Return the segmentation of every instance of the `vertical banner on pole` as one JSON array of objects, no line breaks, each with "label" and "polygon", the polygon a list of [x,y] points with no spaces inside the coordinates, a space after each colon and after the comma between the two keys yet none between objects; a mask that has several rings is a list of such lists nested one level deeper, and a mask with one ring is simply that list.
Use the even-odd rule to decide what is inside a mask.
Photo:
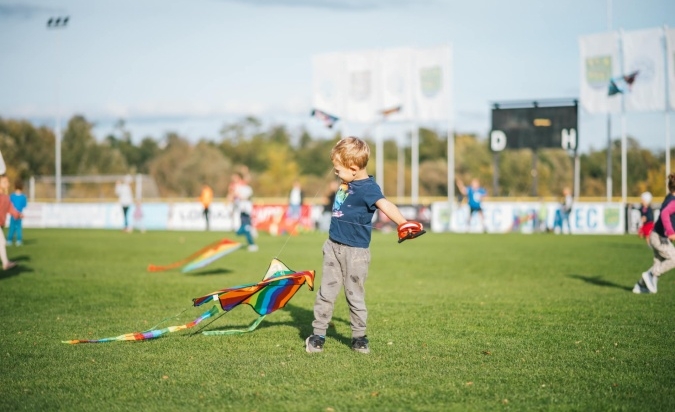
[{"label": "vertical banner on pole", "polygon": [[450,70],[451,64],[451,49],[449,45],[435,48],[416,50],[415,55],[414,97],[416,105],[416,116],[419,121],[447,121],[448,115],[452,111],[451,92],[451,74]]},{"label": "vertical banner on pole", "polygon": [[345,60],[343,54],[339,53],[330,53],[314,56],[312,59],[312,71],[313,75],[312,80],[312,95],[313,107],[341,118],[345,115],[346,101],[345,72]]},{"label": "vertical banner on pole", "polygon": [[666,36],[666,65],[668,69],[667,77],[668,81],[669,89],[669,99],[668,97],[670,108],[671,110],[675,110],[675,28],[669,28],[665,30]]},{"label": "vertical banner on pole", "polygon": [[663,28],[654,29],[640,30],[624,32],[622,36],[623,52],[623,75],[638,72],[630,92],[624,95],[626,111],[665,111],[665,68],[663,54]]},{"label": "vertical banner on pole", "polygon": [[348,53],[346,56],[346,80],[347,84],[346,109],[346,118],[358,122],[369,123],[377,120],[377,114],[380,109],[379,99],[376,80],[378,61],[378,54],[375,52],[366,52]]},{"label": "vertical banner on pole", "polygon": [[393,110],[398,107],[401,108],[387,115],[387,121],[410,121],[414,119],[413,107],[413,87],[412,83],[413,75],[413,53],[412,49],[403,48],[385,50],[380,53],[378,78],[379,82],[379,89],[381,92],[380,111],[389,110]]},{"label": "vertical banner on pole", "polygon": [[611,78],[619,75],[619,60],[618,33],[613,32],[581,36],[579,37],[581,80],[580,91],[580,104],[588,112],[592,114],[620,112],[621,108],[621,99],[610,99],[608,95],[608,89]]}]

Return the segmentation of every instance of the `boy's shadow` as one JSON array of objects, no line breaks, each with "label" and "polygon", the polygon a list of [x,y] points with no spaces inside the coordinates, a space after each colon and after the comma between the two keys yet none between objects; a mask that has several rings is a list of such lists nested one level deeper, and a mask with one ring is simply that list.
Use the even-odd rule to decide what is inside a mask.
[{"label": "boy's shadow", "polygon": [[617,288],[628,292],[632,291],[632,288],[621,285],[604,279],[600,276],[593,276],[595,277],[581,275],[577,274],[569,274],[568,277],[581,280],[583,281],[597,286]]},{"label": "boy's shadow", "polygon": [[[307,309],[297,306],[288,303],[282,310],[290,313],[292,319],[290,321],[274,322],[263,321],[256,329],[261,329],[283,325],[291,326],[297,328],[299,336],[304,343],[305,339],[313,333],[312,321],[314,320],[314,314],[312,310]],[[338,333],[333,322],[340,322],[349,326],[349,322],[339,318],[333,317],[331,324],[327,331],[327,336],[331,337],[343,344],[349,346],[351,345],[351,338]],[[238,329],[243,327],[229,327],[216,328],[215,330]]]}]

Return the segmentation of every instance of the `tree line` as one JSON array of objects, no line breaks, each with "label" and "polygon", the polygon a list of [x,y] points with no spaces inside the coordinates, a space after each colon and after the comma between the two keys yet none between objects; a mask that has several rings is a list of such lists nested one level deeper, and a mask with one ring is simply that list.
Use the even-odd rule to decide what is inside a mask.
[{"label": "tree line", "polygon": [[[306,129],[292,134],[283,124],[264,128],[259,119],[250,116],[223,126],[217,139],[203,139],[193,143],[173,131],[159,137],[149,136],[135,140],[121,119],[110,132],[101,142],[91,133],[94,125],[81,115],[75,115],[69,120],[62,137],[62,175],[79,175],[148,174],[154,179],[161,197],[196,197],[204,183],[211,185],[217,198],[226,196],[231,174],[246,167],[251,177],[251,184],[257,197],[286,197],[295,179],[301,181],[307,199],[322,197],[333,175],[329,155],[331,148],[342,136],[337,132],[329,139],[312,137]],[[533,153],[529,149],[505,151],[495,155],[490,152],[486,138],[471,134],[456,134],[455,139],[455,164],[457,177],[467,182],[474,177],[479,178],[490,194],[509,197],[530,196],[533,192]],[[31,176],[53,176],[55,165],[55,137],[52,128],[35,126],[27,120],[0,118],[0,149],[7,165],[10,179],[28,180]],[[445,135],[430,129],[420,128],[420,175],[419,195],[426,197],[447,197],[447,142]],[[658,196],[665,193],[665,153],[652,151],[641,147],[637,139],[628,137],[628,194],[635,197],[648,190]],[[537,193],[541,197],[559,196],[563,188],[573,184],[573,160],[563,149],[543,149],[537,151],[536,173]],[[604,197],[606,193],[607,148],[580,154],[580,195],[586,197]],[[398,157],[399,149],[394,141],[384,141],[384,192],[389,197],[397,195]],[[620,163],[620,143],[618,139],[613,142],[611,155],[614,174],[613,196],[620,196],[621,188]],[[410,196],[410,147],[405,147],[404,152],[406,161],[404,170],[405,180],[404,196]],[[375,143],[366,135],[371,148],[371,161],[368,166],[369,174],[375,174]],[[498,171],[498,193],[494,193],[493,180],[495,164]]]}]

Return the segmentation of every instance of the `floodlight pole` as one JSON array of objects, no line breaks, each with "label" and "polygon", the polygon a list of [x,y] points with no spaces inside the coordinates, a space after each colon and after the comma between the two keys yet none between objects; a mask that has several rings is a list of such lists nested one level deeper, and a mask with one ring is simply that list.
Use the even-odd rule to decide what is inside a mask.
[{"label": "floodlight pole", "polygon": [[[608,110],[607,117],[607,161],[606,184],[606,194],[607,198],[606,200],[608,203],[612,201],[613,184],[612,171],[612,150],[611,127],[611,114]],[[612,31],[612,0],[607,0],[607,23],[608,31]]]},{"label": "floodlight pole", "polygon": [[61,142],[62,138],[61,134],[60,103],[60,37],[59,33],[60,29],[65,29],[69,20],[69,16],[59,16],[55,17],[51,17],[47,22],[47,30],[57,30],[56,41],[56,107],[55,132],[55,190],[56,202],[61,202],[62,195],[61,178]]}]

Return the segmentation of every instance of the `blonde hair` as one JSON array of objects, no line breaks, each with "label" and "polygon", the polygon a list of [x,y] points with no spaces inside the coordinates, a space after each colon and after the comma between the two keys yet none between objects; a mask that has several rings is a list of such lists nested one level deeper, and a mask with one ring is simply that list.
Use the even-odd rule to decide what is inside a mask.
[{"label": "blonde hair", "polygon": [[370,154],[370,149],[366,142],[356,137],[348,137],[341,140],[335,145],[331,151],[330,157],[332,161],[337,161],[341,164],[346,167],[356,166],[360,169],[364,169],[367,165]]}]

